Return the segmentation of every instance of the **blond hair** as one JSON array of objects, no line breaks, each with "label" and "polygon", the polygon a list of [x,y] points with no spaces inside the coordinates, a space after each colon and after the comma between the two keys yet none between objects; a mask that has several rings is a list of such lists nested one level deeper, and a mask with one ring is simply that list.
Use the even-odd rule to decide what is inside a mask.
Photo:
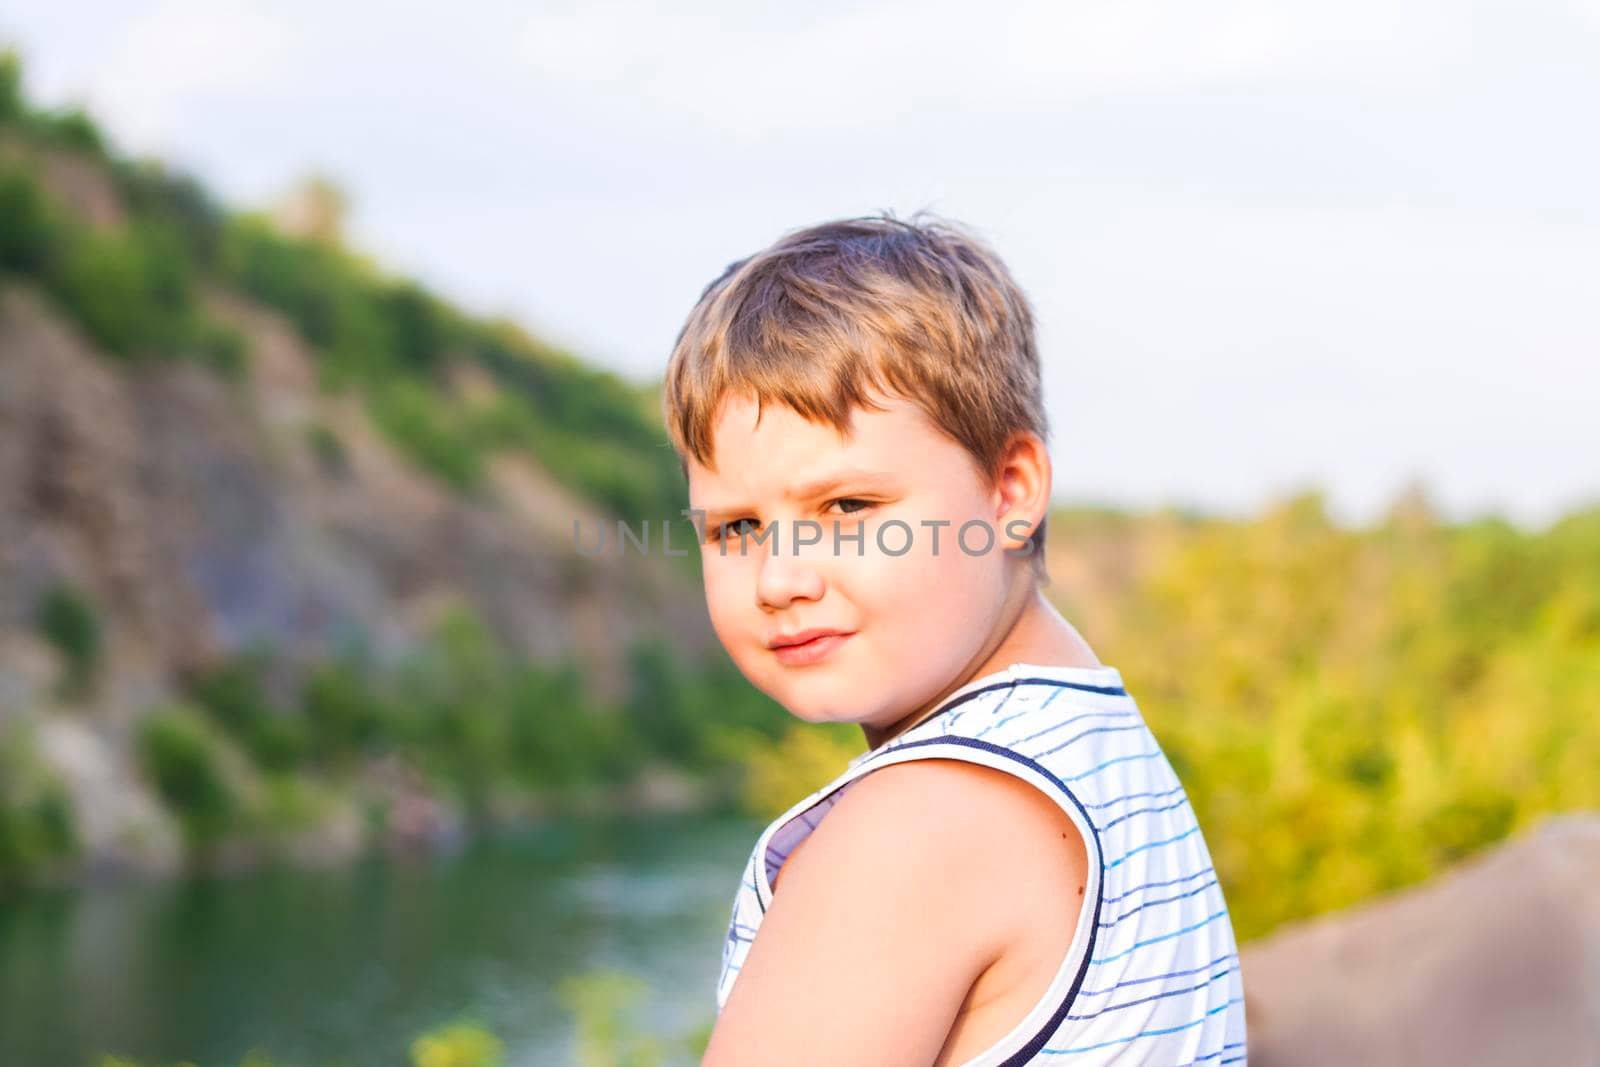
[{"label": "blond hair", "polygon": [[[885,214],[837,220],[789,232],[767,248],[731,264],[703,292],[675,341],[665,376],[663,411],[667,431],[687,477],[688,456],[712,468],[712,423],[720,401],[730,392],[788,406],[806,418],[847,433],[852,407],[880,408],[871,393],[895,394],[919,406],[935,425],[963,447],[991,486],[1006,448],[1016,431],[1029,431],[1048,441],[1032,308],[997,255],[963,227],[920,210],[907,221]],[[1043,578],[1044,519],[1031,534],[1034,573]]]}]

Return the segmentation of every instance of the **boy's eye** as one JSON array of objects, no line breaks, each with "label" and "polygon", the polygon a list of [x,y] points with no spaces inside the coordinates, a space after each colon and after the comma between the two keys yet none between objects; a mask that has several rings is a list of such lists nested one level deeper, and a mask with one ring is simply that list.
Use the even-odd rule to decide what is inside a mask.
[{"label": "boy's eye", "polygon": [[749,522],[754,523],[759,521],[752,518],[746,517],[719,524],[709,526],[707,532],[709,541],[720,540],[724,527],[729,535],[740,536],[747,532],[739,527],[741,523]]},{"label": "boy's eye", "polygon": [[[747,530],[741,527],[742,523],[752,523],[759,527],[759,520],[749,517],[745,517],[718,524],[708,524],[706,531],[708,541],[719,540],[724,531],[731,536],[741,536],[747,533],[753,533],[754,529]],[[845,508],[845,514],[855,514],[872,506],[874,502],[858,498],[837,498],[829,504],[844,505],[857,505],[853,508]]]}]

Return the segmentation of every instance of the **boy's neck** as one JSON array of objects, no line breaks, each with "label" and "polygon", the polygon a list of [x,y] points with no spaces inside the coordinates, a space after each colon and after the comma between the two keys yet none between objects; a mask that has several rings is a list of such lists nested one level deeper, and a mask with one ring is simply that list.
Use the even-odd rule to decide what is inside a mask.
[{"label": "boy's neck", "polygon": [[1031,579],[1019,592],[1017,602],[1006,615],[1011,624],[1000,628],[998,637],[975,663],[927,704],[885,728],[866,723],[861,724],[868,748],[875,748],[915,727],[932,715],[950,694],[975,679],[1003,670],[1013,663],[1022,662],[1051,666],[1097,668],[1103,665],[1082,636],[1054,607]]}]

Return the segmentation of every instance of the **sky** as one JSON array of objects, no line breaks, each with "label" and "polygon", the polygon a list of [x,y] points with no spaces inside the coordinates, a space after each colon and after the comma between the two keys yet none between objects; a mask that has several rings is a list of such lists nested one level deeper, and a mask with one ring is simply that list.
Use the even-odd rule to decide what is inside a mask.
[{"label": "sky", "polygon": [[1412,0],[1006,3],[724,4],[337,3],[168,0],[140,4],[33,0],[0,13],[0,38],[19,47],[35,102],[86,105],[122,152],[159,156],[201,178],[230,208],[262,207],[312,170],[329,175],[351,194],[351,242],[479,314],[509,314],[559,344],[638,381],[658,380],[677,330],[703,287],[729,263],[804,225],[844,216],[925,208],[967,224],[999,252],[1036,308],[1058,500],[1141,508],[1169,505],[1247,516],[1292,493],[1319,488],[1337,519],[1368,524],[1414,481],[1454,521],[1495,513],[1536,528],[1600,495],[1600,0]]}]

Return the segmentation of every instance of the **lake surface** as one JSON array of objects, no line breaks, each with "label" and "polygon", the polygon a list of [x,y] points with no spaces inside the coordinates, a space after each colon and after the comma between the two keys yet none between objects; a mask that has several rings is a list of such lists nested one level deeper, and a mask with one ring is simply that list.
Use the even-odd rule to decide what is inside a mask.
[{"label": "lake surface", "polygon": [[730,905],[745,861],[762,824],[742,819],[652,815],[624,821],[564,821],[470,840],[452,854],[427,857],[375,856],[334,871],[277,870],[149,884],[125,884],[0,897],[0,1063],[8,1067],[90,1067],[106,1052],[166,1064],[184,1059],[202,1067],[236,1067],[253,1047],[292,1067],[409,1065],[408,1046],[419,1034],[470,1012],[506,1042],[509,1067],[575,1063],[575,1015],[558,990],[565,977],[609,969],[636,976],[646,985],[630,1016],[642,1030],[672,1039],[709,1023],[715,1014],[714,987]]}]

